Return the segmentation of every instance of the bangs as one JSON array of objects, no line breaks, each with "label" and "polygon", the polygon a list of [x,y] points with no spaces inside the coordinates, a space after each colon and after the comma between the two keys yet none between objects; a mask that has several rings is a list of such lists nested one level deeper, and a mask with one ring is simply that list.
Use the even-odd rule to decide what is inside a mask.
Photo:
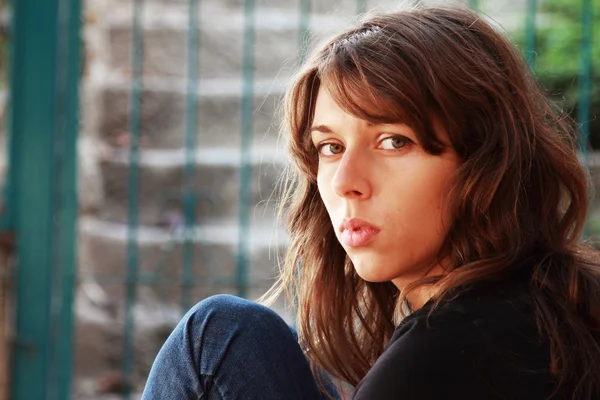
[{"label": "bangs", "polygon": [[[436,108],[430,104],[426,89],[411,72],[409,67],[403,70],[402,65],[387,66],[381,64],[381,54],[376,54],[379,50],[364,32],[359,39],[340,38],[331,45],[316,66],[316,76],[320,86],[326,90],[339,107],[351,115],[374,124],[406,124],[414,131],[420,143],[427,152],[436,155],[441,154],[448,146],[437,136],[432,122],[439,117],[432,110]],[[369,35],[376,35],[376,30]]]},{"label": "bangs", "polygon": [[366,76],[362,75],[356,68],[352,71],[343,70],[339,66],[332,63],[328,65],[318,74],[321,85],[341,108],[349,114],[372,123],[380,123],[384,124],[399,123],[403,123],[412,124],[412,119],[405,110],[407,109],[407,104],[401,104],[398,101],[394,102],[389,99],[385,99],[382,93],[378,93],[371,85]]}]

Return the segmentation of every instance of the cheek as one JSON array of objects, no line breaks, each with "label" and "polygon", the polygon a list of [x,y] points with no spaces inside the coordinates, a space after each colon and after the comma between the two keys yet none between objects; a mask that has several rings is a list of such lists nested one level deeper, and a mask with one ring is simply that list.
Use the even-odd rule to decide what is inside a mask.
[{"label": "cheek", "polygon": [[[437,189],[434,194],[435,198],[432,205],[432,210],[435,206],[435,211],[438,215],[438,220],[445,233],[452,219],[452,205],[454,202],[452,198],[453,188],[455,183],[456,177],[455,173],[440,174],[444,178],[437,183]],[[456,167],[455,166],[453,170],[454,172]]]},{"label": "cheek", "polygon": [[443,184],[441,190],[439,190],[435,201],[431,206],[431,211],[435,216],[435,220],[431,221],[431,238],[435,243],[438,248],[442,246],[446,238],[453,219],[453,211],[451,206],[453,202],[450,197],[452,180],[449,177],[449,180]]},{"label": "cheek", "polygon": [[[451,221],[450,194],[454,175],[441,170],[439,174],[430,174],[426,176],[415,176],[410,182],[406,182],[403,196],[398,196],[398,201],[396,206],[398,223],[408,240],[416,245],[427,243],[434,246],[441,245]],[[410,187],[413,189],[409,191],[405,187]]]},{"label": "cheek", "polygon": [[329,210],[335,197],[331,185],[331,178],[326,170],[320,169],[317,175],[317,187],[322,200],[325,205],[325,207]]}]

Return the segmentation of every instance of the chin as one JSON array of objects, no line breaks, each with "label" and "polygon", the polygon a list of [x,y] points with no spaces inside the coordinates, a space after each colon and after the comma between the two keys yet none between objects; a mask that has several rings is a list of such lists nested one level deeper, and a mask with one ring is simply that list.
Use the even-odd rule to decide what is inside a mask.
[{"label": "chin", "polygon": [[358,275],[364,280],[368,282],[377,283],[386,282],[391,280],[395,277],[389,275],[378,269],[370,266],[361,266],[359,263],[358,265],[353,263],[354,264],[354,268]]}]

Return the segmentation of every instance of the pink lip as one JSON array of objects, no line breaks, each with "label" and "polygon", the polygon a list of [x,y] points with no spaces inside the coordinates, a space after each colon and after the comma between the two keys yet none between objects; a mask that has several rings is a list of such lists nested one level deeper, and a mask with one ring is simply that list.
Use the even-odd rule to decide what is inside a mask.
[{"label": "pink lip", "polygon": [[360,247],[365,246],[371,242],[380,231],[379,228],[362,220],[355,218],[351,219],[345,219],[340,227],[341,236],[341,240],[344,245],[351,247]]}]

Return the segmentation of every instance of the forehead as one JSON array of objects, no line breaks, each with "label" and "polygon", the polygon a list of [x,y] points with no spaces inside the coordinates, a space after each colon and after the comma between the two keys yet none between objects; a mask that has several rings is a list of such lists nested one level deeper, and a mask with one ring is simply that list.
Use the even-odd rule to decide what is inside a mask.
[{"label": "forehead", "polygon": [[346,113],[337,103],[333,98],[329,92],[322,86],[318,90],[315,101],[313,122],[318,122],[319,119],[325,118],[329,117],[332,113]]},{"label": "forehead", "polygon": [[337,92],[331,92],[328,87],[321,85],[317,93],[314,103],[313,124],[317,123],[321,120],[334,119],[343,117],[357,119],[368,125],[400,123],[402,120],[397,116],[391,115],[380,108],[375,107],[365,100],[358,98],[351,98],[348,96],[342,96]]},{"label": "forehead", "polygon": [[312,122],[311,133],[319,132],[324,133],[330,133],[341,124],[349,124],[358,125],[364,128],[371,127],[378,124],[364,119],[359,116],[352,115],[349,111],[340,106],[326,89],[320,88],[316,97],[314,109],[314,114]]}]

